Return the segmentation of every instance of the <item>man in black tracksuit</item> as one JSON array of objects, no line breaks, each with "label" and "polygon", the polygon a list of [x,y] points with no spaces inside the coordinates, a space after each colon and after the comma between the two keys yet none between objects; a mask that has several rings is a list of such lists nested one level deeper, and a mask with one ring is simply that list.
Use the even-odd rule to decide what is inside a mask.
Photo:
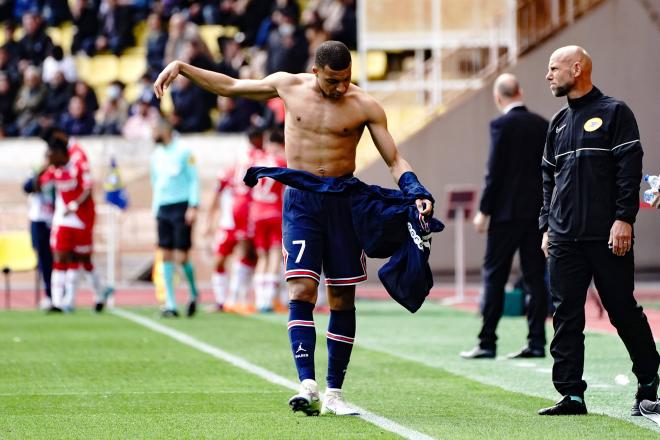
[{"label": "man in black tracksuit", "polygon": [[510,354],[508,358],[536,358],[545,357],[545,324],[548,306],[548,293],[544,278],[546,263],[541,247],[541,234],[538,229],[538,212],[542,203],[541,159],[548,126],[547,120],[527,109],[522,102],[522,91],[515,76],[503,73],[496,80],[494,86],[494,96],[496,104],[503,114],[490,123],[491,142],[486,177],[479,210],[473,221],[476,230],[481,233],[488,231],[486,251],[483,266],[484,288],[483,323],[479,336],[479,344],[474,349],[459,353],[464,359],[494,358],[496,354],[496,329],[503,312],[504,304],[505,285],[509,276],[514,255],[518,250],[525,289],[531,294],[527,310],[528,334],[526,346],[520,351]]},{"label": "man in black tracksuit", "polygon": [[660,360],[646,316],[633,297],[634,283],[634,265],[632,227],[638,211],[643,152],[634,115],[625,103],[604,95],[591,82],[591,59],[585,50],[577,46],[568,46],[557,50],[551,55],[547,77],[554,96],[567,96],[568,104],[553,117],[548,132],[543,160],[543,205],[539,221],[543,235],[543,248],[548,256],[551,292],[556,309],[553,322],[555,333],[550,348],[554,361],[552,376],[555,387],[564,397],[552,407],[539,410],[540,415],[585,414],[584,392],[587,386],[582,378],[584,362],[584,310],[587,288],[593,278],[602,302],[627,349],[633,362],[632,370],[639,382],[631,415],[639,415],[639,402],[644,399],[655,400],[658,386],[658,367]]}]

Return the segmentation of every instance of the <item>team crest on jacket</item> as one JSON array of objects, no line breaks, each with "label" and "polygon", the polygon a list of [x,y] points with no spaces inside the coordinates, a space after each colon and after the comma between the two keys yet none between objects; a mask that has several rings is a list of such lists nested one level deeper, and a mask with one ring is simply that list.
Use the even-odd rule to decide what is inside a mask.
[{"label": "team crest on jacket", "polygon": [[601,118],[595,117],[590,119],[584,124],[584,130],[588,132],[592,132],[596,130],[601,127],[603,122]]}]

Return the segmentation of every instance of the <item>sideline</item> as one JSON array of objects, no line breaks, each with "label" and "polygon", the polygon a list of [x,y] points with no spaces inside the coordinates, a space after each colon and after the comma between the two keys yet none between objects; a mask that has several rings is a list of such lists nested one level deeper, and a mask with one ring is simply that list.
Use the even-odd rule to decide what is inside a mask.
[{"label": "sideline", "polygon": [[[115,308],[108,310],[113,314],[160,333],[189,346],[275,384],[297,391],[300,385],[268,370],[251,363],[243,358],[224,351],[216,347],[201,341],[184,333],[147,318],[122,309]],[[406,427],[386,418],[370,412],[362,408],[351,405],[361,413],[358,417],[383,429],[411,440],[430,440],[434,438]]]}]

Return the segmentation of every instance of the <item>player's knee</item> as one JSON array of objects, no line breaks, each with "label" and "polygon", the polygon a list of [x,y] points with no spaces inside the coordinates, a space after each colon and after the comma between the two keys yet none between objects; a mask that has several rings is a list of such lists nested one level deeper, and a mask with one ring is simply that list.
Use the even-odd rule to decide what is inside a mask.
[{"label": "player's knee", "polygon": [[288,280],[289,299],[292,300],[314,303],[316,302],[318,284],[314,280],[305,278],[296,278],[298,279]]},{"label": "player's knee", "polygon": [[355,286],[335,287],[329,286],[327,287],[328,299],[328,305],[333,310],[351,310],[355,308]]}]

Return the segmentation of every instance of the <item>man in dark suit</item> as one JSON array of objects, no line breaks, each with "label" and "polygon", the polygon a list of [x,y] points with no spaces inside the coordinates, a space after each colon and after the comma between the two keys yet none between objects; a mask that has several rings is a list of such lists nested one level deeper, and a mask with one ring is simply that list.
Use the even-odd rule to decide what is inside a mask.
[{"label": "man in dark suit", "polygon": [[542,236],[538,228],[537,219],[542,203],[541,163],[548,123],[544,118],[527,110],[522,101],[522,91],[516,78],[511,74],[502,74],[496,80],[494,86],[494,97],[496,105],[503,114],[490,122],[491,142],[484,187],[479,210],[472,222],[479,233],[487,232],[487,244],[483,267],[485,288],[483,308],[483,323],[479,338],[479,344],[472,350],[459,353],[464,358],[494,358],[496,354],[496,328],[503,312],[504,302],[504,288],[509,276],[514,254],[519,253],[525,291],[530,293],[527,315],[529,331],[527,345],[519,352],[510,354],[509,358],[532,358],[545,356],[545,321],[548,305],[548,292],[544,281],[545,269],[545,258],[541,248]]}]

